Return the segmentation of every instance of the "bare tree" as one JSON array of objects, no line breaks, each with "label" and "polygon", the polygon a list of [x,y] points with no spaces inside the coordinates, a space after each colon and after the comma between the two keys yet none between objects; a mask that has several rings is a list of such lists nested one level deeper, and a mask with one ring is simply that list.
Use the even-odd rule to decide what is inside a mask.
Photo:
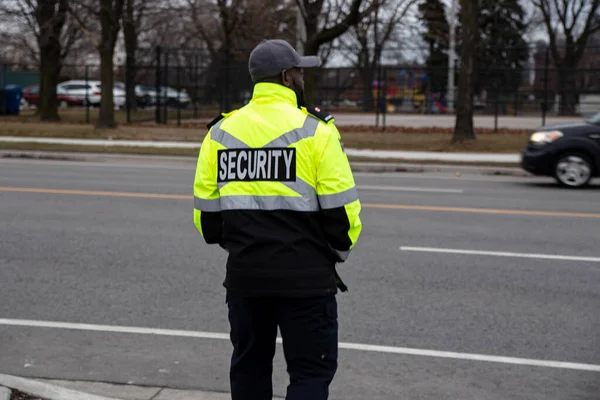
[{"label": "bare tree", "polygon": [[350,58],[359,71],[363,86],[363,97],[365,111],[371,111],[373,107],[373,94],[371,88],[371,83],[375,77],[376,71],[382,60],[382,55],[386,49],[393,47],[400,48],[400,43],[396,39],[401,22],[412,8],[420,0],[386,0],[376,5],[373,13],[365,17],[346,34],[341,37],[345,54],[350,54]]},{"label": "bare tree", "polygon": [[[71,6],[70,10],[73,16],[77,19],[86,35],[90,37],[100,56],[100,60],[101,94],[102,92],[99,114],[96,126],[99,128],[112,128],[116,127],[114,108],[114,100],[113,96],[114,84],[114,64],[113,60],[115,47],[120,29],[125,0],[92,0],[88,1],[84,0],[70,0],[77,8]],[[85,24],[82,19],[81,14],[88,14],[93,16],[94,20],[89,24]],[[94,24],[99,25],[100,33],[99,37],[90,30],[89,26]]]},{"label": "bare tree", "polygon": [[533,4],[540,10],[549,37],[551,54],[558,71],[558,76],[560,101],[559,112],[564,115],[574,114],[578,100],[578,91],[576,79],[576,69],[581,61],[590,38],[594,33],[600,31],[600,17],[599,12],[600,0],[532,0]]},{"label": "bare tree", "polygon": [[[351,0],[350,2],[343,0],[296,0],[298,6],[302,15],[303,28],[306,35],[306,41],[304,45],[304,53],[307,55],[318,55],[322,45],[332,42],[375,11],[385,0]],[[305,71],[306,97],[308,101],[314,101],[316,90],[316,73],[312,69]]]},{"label": "bare tree", "polygon": [[340,0],[296,0],[302,14],[302,18],[306,34],[306,42],[304,46],[305,55],[317,55],[321,46],[332,41],[345,33],[352,27],[356,25],[364,18],[380,7],[384,0],[372,0],[369,2],[362,0],[352,0],[348,5],[348,1]]},{"label": "bare tree", "polygon": [[456,108],[456,124],[452,142],[462,142],[475,139],[473,120],[473,98],[475,86],[476,56],[478,51],[479,35],[479,0],[460,0],[460,18],[462,30],[462,44],[460,54],[460,64],[458,88],[458,94]]},{"label": "bare tree", "polygon": [[[207,92],[209,97],[218,99],[222,108],[229,109],[231,105],[231,99],[236,98],[238,93],[249,85],[249,76],[247,72],[247,59],[252,48],[263,39],[270,38],[279,38],[289,40],[295,36],[291,29],[295,18],[292,0],[255,0],[251,2],[244,0],[187,0],[193,26],[212,59],[210,68],[208,82],[212,82],[213,87]],[[238,73],[243,67],[245,74]]]},{"label": "bare tree", "polygon": [[40,73],[40,96],[38,111],[41,120],[59,120],[56,89],[64,61],[75,43],[82,37],[74,23],[68,16],[68,0],[17,0],[11,3],[12,7],[2,9],[3,14],[12,18],[12,22],[16,22],[20,26],[15,35],[15,44],[26,50],[29,54],[29,58],[38,65]]},{"label": "bare tree", "polygon": [[39,47],[38,43],[39,29],[36,19],[35,10],[37,2],[21,0],[0,2],[0,24],[2,24],[2,45],[0,48],[3,54],[3,58],[11,63],[28,64],[39,64]]}]

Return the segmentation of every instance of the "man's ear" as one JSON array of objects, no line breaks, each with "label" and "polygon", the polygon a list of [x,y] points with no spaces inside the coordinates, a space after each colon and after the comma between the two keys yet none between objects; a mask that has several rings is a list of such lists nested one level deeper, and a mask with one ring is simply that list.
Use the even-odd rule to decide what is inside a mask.
[{"label": "man's ear", "polygon": [[285,86],[289,88],[292,86],[293,82],[291,78],[291,76],[287,70],[283,70],[285,71],[282,71],[282,81],[284,85]]}]

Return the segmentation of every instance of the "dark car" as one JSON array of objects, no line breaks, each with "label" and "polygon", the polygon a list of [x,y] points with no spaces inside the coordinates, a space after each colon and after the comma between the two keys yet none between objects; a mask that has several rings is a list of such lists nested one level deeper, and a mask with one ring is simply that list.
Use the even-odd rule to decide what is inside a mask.
[{"label": "dark car", "polygon": [[562,125],[549,126],[541,128],[532,133],[527,147],[523,151],[521,165],[523,169],[535,175],[544,176],[553,176],[563,187],[578,188],[588,185],[592,178],[600,176],[600,112],[588,120],[580,122]]}]

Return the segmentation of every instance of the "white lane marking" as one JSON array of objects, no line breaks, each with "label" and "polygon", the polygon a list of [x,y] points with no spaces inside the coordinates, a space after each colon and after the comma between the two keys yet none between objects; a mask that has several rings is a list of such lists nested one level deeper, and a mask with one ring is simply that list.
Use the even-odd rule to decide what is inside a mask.
[{"label": "white lane marking", "polygon": [[357,190],[387,191],[397,191],[401,192],[405,191],[410,192],[423,192],[446,193],[455,193],[459,194],[464,193],[464,190],[460,189],[431,188],[412,187],[398,186],[379,186],[361,185],[357,185]]},{"label": "white lane marking", "polygon": [[499,257],[514,257],[519,258],[542,259],[569,261],[594,262],[600,264],[600,257],[585,257],[579,256],[557,255],[546,254],[524,253],[505,252],[485,251],[440,248],[418,247],[401,246],[400,251],[435,253],[471,255],[479,255]]},{"label": "white lane marking", "polygon": [[0,319],[0,325],[48,328],[67,329],[88,331],[122,333],[130,333],[154,335],[165,336],[172,336],[198,338],[211,339],[229,340],[229,334],[198,331],[176,330],[166,329],[150,328],[132,327],[109,325],[102,325],[79,323],[70,323],[50,321],[11,319]]},{"label": "white lane marking", "polygon": [[[419,349],[411,348],[340,342],[339,348],[359,351],[384,353],[465,360],[528,366],[586,371],[600,372],[600,365],[580,363],[510,357],[478,354]],[[208,332],[164,329],[103,325],[32,320],[14,319],[0,319],[0,326],[36,327],[103,332],[144,334],[151,335],[183,337],[209,339],[230,340],[229,334]],[[281,338],[277,338],[277,343],[282,343]]]}]

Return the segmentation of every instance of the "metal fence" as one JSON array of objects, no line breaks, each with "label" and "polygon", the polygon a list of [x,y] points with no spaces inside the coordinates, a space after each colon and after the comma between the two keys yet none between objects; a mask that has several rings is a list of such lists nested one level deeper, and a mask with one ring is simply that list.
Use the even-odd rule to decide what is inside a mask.
[{"label": "metal fence", "polygon": [[[191,120],[207,120],[218,113],[241,107],[251,99],[253,86],[248,73],[246,59],[233,57],[216,59],[202,51],[172,51],[158,48],[146,64],[114,67],[115,89],[113,93],[117,114],[117,123],[150,122],[161,124],[174,123],[178,125]],[[448,96],[456,97],[456,88],[453,92],[447,88],[448,68],[433,68],[422,65],[387,65],[374,68],[343,67],[337,68],[323,68],[318,72],[315,95],[317,104],[333,113],[348,112],[376,114],[384,117],[389,114],[447,114],[453,112],[448,103]],[[600,112],[600,68],[579,68],[573,72],[570,86],[561,88],[560,71],[541,55],[530,67],[518,70],[480,67],[476,74],[475,114],[501,116],[539,116],[543,125],[546,115],[558,115],[561,110],[561,99],[568,96],[574,105],[573,112],[578,115],[588,115]],[[80,104],[59,100],[61,117],[93,122],[100,97],[89,93]],[[100,67],[90,66],[64,66],[61,75],[62,84],[78,80],[87,85],[98,85],[100,78]],[[3,83],[20,84],[9,77],[18,70],[27,76],[27,83],[31,84],[31,75],[36,73],[37,67],[7,66]],[[454,78],[459,82],[458,70]]]}]

